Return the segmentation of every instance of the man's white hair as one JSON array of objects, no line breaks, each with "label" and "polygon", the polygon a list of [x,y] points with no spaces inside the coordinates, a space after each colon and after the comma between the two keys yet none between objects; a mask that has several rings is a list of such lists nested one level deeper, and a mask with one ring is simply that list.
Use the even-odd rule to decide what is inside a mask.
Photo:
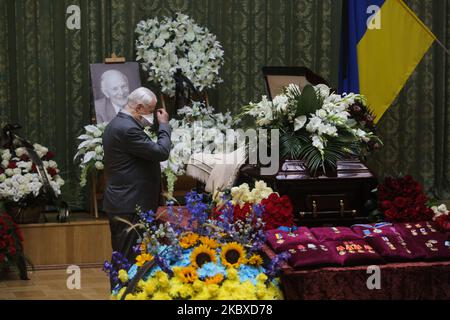
[{"label": "man's white hair", "polygon": [[157,99],[155,94],[150,90],[147,88],[143,87],[139,87],[132,92],[131,93],[128,97],[128,105],[132,108],[140,104],[146,105],[150,104],[154,99],[155,103]]},{"label": "man's white hair", "polygon": [[102,89],[104,91],[106,80],[113,76],[118,76],[124,79],[128,86],[128,80],[127,76],[118,70],[114,69],[110,69],[112,70],[105,71],[102,75],[100,81]]}]

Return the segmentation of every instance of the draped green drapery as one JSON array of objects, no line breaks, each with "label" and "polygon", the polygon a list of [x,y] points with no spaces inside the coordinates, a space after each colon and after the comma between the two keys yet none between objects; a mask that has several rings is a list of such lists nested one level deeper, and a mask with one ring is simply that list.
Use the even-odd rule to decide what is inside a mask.
[{"label": "draped green drapery", "polygon": [[[67,199],[76,207],[85,206],[83,194],[78,185],[78,170],[73,160],[77,144],[76,138],[91,118],[92,102],[90,87],[89,63],[101,62],[113,52],[134,61],[134,29],[139,20],[151,17],[169,15],[179,11],[187,14],[216,34],[225,51],[225,64],[220,73],[225,82],[209,93],[212,106],[221,111],[228,109],[238,111],[241,106],[260,97],[265,91],[260,68],[265,65],[304,65],[328,79],[337,88],[341,1],[327,0],[97,0],[0,0],[0,113],[2,121],[17,122],[24,126],[22,133],[35,142],[40,142],[56,152],[58,162],[67,183],[63,190]],[[447,58],[441,49],[435,44],[425,57],[393,106],[380,121],[379,132],[385,142],[385,147],[370,159],[369,164],[380,175],[410,172],[423,182],[429,192],[442,197],[447,196],[450,178],[450,166],[447,161],[449,151],[448,74]],[[408,4],[445,44],[449,43],[447,10],[450,3],[446,0],[408,0]],[[69,30],[66,26],[66,8],[71,5],[78,5],[81,10],[81,30]]]}]

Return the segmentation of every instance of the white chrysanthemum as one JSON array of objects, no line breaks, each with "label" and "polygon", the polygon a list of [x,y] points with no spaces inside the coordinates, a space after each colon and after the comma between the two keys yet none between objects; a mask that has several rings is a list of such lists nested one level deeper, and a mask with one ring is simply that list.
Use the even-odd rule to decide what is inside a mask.
[{"label": "white chrysanthemum", "polygon": [[21,147],[19,148],[18,148],[15,150],[16,156],[20,158],[21,157],[24,155],[27,155],[28,154],[26,149],[22,147]]},{"label": "white chrysanthemum", "polygon": [[104,166],[102,162],[98,161],[96,162],[95,163],[95,168],[98,170],[103,170],[104,168]]},{"label": "white chrysanthemum", "polygon": [[11,154],[9,150],[7,149],[3,150],[3,151],[1,156],[4,161],[9,161],[11,158]]}]

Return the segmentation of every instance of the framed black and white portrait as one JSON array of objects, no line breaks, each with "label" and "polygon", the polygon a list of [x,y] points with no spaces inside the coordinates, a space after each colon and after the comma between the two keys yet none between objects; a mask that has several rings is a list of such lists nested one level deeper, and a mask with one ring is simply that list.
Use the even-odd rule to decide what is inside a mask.
[{"label": "framed black and white portrait", "polygon": [[141,83],[139,73],[139,67],[137,62],[125,62],[127,63],[115,64],[90,64],[92,86],[97,123],[110,122],[125,105],[126,107],[128,95],[134,90],[141,86]]}]

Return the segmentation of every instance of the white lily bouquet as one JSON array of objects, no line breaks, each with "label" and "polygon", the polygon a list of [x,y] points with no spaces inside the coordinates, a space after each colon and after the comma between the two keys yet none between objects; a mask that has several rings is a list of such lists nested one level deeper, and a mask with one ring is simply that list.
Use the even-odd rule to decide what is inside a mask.
[{"label": "white lily bouquet", "polygon": [[214,113],[214,108],[206,106],[199,102],[193,102],[192,106],[185,106],[177,111],[178,119],[171,119],[169,123],[172,129],[172,133],[171,137],[172,143],[172,147],[169,158],[167,161],[161,163],[162,169],[168,180],[168,194],[172,195],[176,177],[185,174],[187,166],[192,155],[198,153],[205,153],[212,154],[223,153],[227,150],[231,150],[233,146],[227,146],[227,143],[234,143],[234,139],[227,139],[227,130],[232,128],[233,120],[230,112],[222,113]]},{"label": "white lily bouquet", "polygon": [[78,145],[78,150],[74,158],[75,161],[79,161],[79,165],[81,169],[80,185],[85,186],[87,182],[87,177],[88,173],[92,170],[102,171],[104,169],[104,165],[103,161],[104,155],[102,140],[103,134],[107,123],[100,123],[102,124],[90,125],[85,126],[85,133],[79,136],[78,139],[83,141]]},{"label": "white lily bouquet", "polygon": [[148,80],[161,87],[161,92],[169,96],[173,96],[175,92],[175,81],[173,77],[179,68],[183,75],[191,80],[195,88],[201,91],[208,88],[212,88],[223,80],[219,76],[219,70],[224,62],[222,46],[216,39],[215,35],[211,34],[207,28],[201,27],[186,15],[177,12],[174,18],[164,17],[161,21],[157,18],[140,21],[136,28],[137,37],[136,46],[137,61],[141,63],[143,70],[148,73]]},{"label": "white lily bouquet", "polygon": [[257,128],[274,129],[280,129],[280,159],[305,160],[310,172],[314,175],[318,172],[326,173],[326,169],[336,169],[337,161],[352,157],[363,157],[369,152],[379,147],[381,143],[375,133],[374,117],[368,106],[364,96],[352,93],[341,95],[332,92],[328,86],[322,84],[315,86],[307,85],[301,90],[296,84],[290,84],[278,95],[271,102],[265,95],[259,103],[250,103],[239,117],[252,116]]}]

